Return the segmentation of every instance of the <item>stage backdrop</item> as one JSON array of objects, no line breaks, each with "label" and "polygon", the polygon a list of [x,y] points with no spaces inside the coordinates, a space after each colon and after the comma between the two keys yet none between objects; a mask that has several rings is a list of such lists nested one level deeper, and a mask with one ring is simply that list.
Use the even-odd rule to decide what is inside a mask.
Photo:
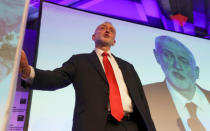
[{"label": "stage backdrop", "polygon": [[[37,67],[38,68],[46,70],[52,70],[58,67],[61,67],[63,63],[69,59],[73,54],[84,53],[91,53],[94,49],[94,43],[91,38],[97,26],[105,21],[111,22],[116,28],[117,35],[116,36],[116,45],[110,50],[113,54],[122,58],[133,64],[144,86],[145,85],[152,83],[164,81],[165,77],[159,65],[156,61],[153,51],[155,47],[155,38],[162,35],[170,36],[179,40],[194,54],[196,62],[200,69],[200,75],[197,83],[202,87],[208,90],[210,89],[210,83],[209,79],[210,69],[210,63],[207,58],[210,54],[210,44],[208,40],[168,31],[158,29],[115,19],[88,13],[48,3],[43,3],[41,19],[39,42],[38,50]],[[29,131],[39,131],[43,130],[62,131],[67,131],[71,129],[72,123],[73,112],[75,101],[74,88],[71,86],[55,91],[33,91],[32,102],[29,125]]]},{"label": "stage backdrop", "polygon": [[25,24],[27,16],[29,0],[0,0],[0,130],[2,131],[6,131],[8,127],[9,118],[10,116],[15,92],[16,88],[18,69],[20,55],[20,51],[22,46],[23,38],[24,36]]}]

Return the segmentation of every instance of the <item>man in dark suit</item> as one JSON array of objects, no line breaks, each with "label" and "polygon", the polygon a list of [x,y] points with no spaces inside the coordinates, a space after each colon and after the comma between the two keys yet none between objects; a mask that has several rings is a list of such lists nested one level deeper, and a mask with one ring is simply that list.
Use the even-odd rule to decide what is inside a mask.
[{"label": "man in dark suit", "polygon": [[[210,129],[210,127],[208,123],[210,119],[209,110],[210,112],[210,107],[209,103],[210,99],[210,92],[200,88],[200,86],[196,84],[196,80],[199,76],[199,68],[196,64],[194,57],[190,50],[179,41],[174,38],[167,36],[158,36],[155,41],[155,45],[154,54],[158,64],[160,65],[165,75],[165,81],[146,85],[144,85],[144,89],[146,97],[147,98],[151,114],[155,124],[156,129],[162,131],[170,130],[173,131],[197,130],[202,131]],[[189,108],[189,105],[196,105],[195,112],[195,117],[191,113],[193,106]],[[192,125],[192,116],[195,121]]]},{"label": "man in dark suit", "polygon": [[20,70],[22,73],[22,77],[28,79],[32,79],[31,89],[46,90],[54,90],[62,88],[72,83],[75,89],[76,101],[73,122],[73,131],[138,131],[142,130],[155,131],[155,127],[151,118],[149,110],[139,77],[131,64],[111,54],[110,49],[115,43],[115,39],[116,31],[113,25],[109,22],[104,22],[96,28],[95,32],[92,36],[92,38],[95,43],[95,51],[89,54],[82,54],[74,55],[59,68],[52,71],[47,71],[36,69],[34,69],[28,65],[26,55],[22,51]]}]

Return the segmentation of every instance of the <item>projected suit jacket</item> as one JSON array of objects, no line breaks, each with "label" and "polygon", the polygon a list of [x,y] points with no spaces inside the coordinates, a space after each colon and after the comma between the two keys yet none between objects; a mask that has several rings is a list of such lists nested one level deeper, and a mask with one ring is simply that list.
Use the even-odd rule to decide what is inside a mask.
[{"label": "projected suit jacket", "polygon": [[[165,80],[164,82],[160,82],[146,85],[142,86],[144,87],[144,91],[147,99],[152,117],[155,124],[156,129],[159,131],[168,131],[173,129],[173,131],[185,131],[184,127],[178,113],[174,104],[171,96],[168,89]],[[205,90],[201,88],[197,85],[205,95],[209,102],[210,102],[210,92]]]},{"label": "projected suit jacket", "polygon": [[[67,62],[65,62],[61,68],[58,68],[53,71],[46,71],[35,69],[35,78],[33,84],[31,88],[35,89],[44,90],[55,90],[66,86],[73,83],[76,98],[74,114],[73,123],[73,131],[103,131],[104,129],[108,112],[109,94],[109,88],[105,73],[96,53],[94,51],[89,54],[81,54],[72,56]],[[148,106],[143,90],[141,83],[137,74],[132,65],[123,60],[119,58],[115,57],[116,60],[121,70],[126,84],[130,95],[134,105],[138,111],[141,117],[139,117],[139,125],[146,125],[149,131],[154,131],[155,129],[153,122],[151,118]]]}]

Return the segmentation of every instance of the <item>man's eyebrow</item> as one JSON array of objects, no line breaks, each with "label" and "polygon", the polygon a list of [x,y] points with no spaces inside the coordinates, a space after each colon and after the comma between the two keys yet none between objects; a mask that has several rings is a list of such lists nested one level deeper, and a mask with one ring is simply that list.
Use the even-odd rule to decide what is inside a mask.
[{"label": "man's eyebrow", "polygon": [[110,28],[115,30],[115,28],[114,27],[110,27]]},{"label": "man's eyebrow", "polygon": [[113,31],[117,31],[116,30],[113,26],[109,28],[113,30]]},{"label": "man's eyebrow", "polygon": [[163,48],[163,50],[170,51],[172,50],[168,48]]},{"label": "man's eyebrow", "polygon": [[108,26],[104,24],[101,24],[103,25],[99,25],[102,26]]},{"label": "man's eyebrow", "polygon": [[[105,24],[101,24],[98,28],[103,27],[109,27]],[[112,26],[110,27],[108,28],[110,28],[116,32],[116,29]]]}]

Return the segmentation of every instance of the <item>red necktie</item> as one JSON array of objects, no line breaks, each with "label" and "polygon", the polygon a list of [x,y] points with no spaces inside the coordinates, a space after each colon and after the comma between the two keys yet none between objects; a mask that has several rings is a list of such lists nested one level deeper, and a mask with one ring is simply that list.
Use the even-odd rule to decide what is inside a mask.
[{"label": "red necktie", "polygon": [[124,114],[122,104],[121,98],[118,85],[115,77],[113,69],[110,62],[107,57],[108,54],[105,52],[102,54],[103,58],[103,63],[105,70],[106,77],[108,81],[109,85],[109,97],[110,103],[111,115],[116,119],[119,121],[123,118]]}]

